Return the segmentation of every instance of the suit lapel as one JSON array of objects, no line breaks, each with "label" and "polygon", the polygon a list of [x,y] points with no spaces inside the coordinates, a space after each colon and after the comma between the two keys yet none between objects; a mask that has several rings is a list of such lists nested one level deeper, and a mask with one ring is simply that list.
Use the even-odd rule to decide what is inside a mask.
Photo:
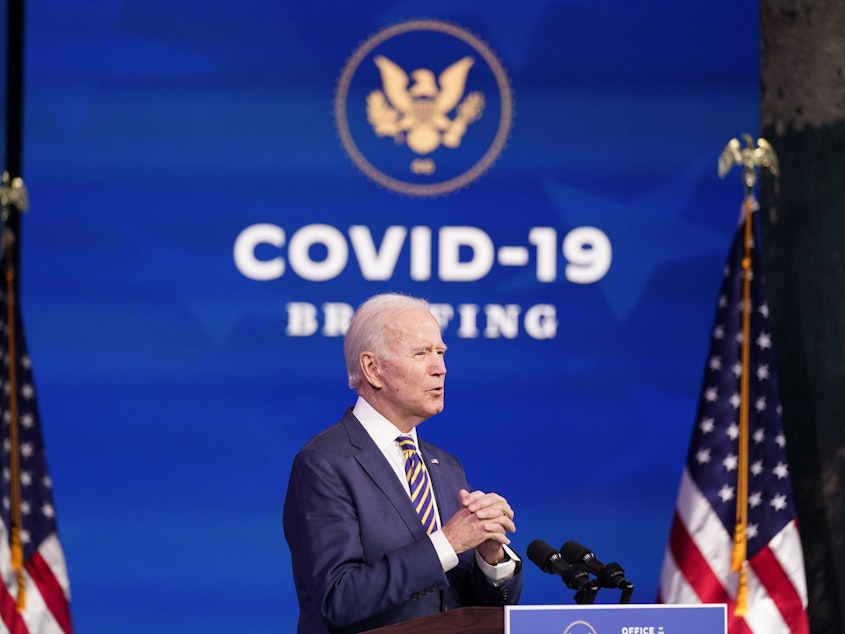
[{"label": "suit lapel", "polygon": [[358,421],[350,412],[341,420],[348,431],[351,444],[358,449],[355,458],[363,470],[391,503],[407,527],[416,535],[424,536],[425,532],[417,515],[403,486],[385,457]]}]

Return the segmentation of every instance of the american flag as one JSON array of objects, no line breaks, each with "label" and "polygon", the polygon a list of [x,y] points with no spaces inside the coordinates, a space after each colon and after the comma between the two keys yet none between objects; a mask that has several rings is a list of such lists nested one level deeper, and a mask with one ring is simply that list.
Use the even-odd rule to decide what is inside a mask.
[{"label": "american flag", "polygon": [[[768,313],[758,249],[760,230],[756,204],[750,196],[744,206],[744,216],[732,245],[724,273],[694,429],[682,478],[660,580],[657,600],[662,603],[727,603],[729,634],[808,634],[806,577],[785,449]],[[748,376],[747,503],[745,584],[740,583],[740,574],[732,569],[732,553],[737,520],[742,361],[745,222],[751,217],[749,369]],[[742,584],[747,592],[746,599],[736,600]]]},{"label": "american flag", "polygon": [[2,423],[2,482],[0,520],[0,572],[4,582],[0,589],[0,633],[21,634],[70,634],[72,630],[69,606],[69,581],[62,548],[57,535],[51,482],[47,469],[31,365],[26,346],[18,303],[14,299],[11,282],[0,295],[0,339],[3,363],[0,367]]}]

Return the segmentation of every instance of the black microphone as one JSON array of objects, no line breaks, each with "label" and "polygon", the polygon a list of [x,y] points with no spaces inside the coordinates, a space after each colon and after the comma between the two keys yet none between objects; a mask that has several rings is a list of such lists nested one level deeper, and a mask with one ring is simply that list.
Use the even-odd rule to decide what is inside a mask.
[{"label": "black microphone", "polygon": [[546,542],[538,539],[531,542],[528,546],[526,551],[530,560],[546,573],[563,576],[570,567],[570,565],[563,561],[560,552],[556,550]]},{"label": "black microphone", "polygon": [[546,542],[542,540],[535,540],[527,547],[527,554],[530,560],[546,573],[555,574],[561,577],[568,588],[575,589],[583,592],[594,593],[598,591],[598,586],[590,578],[587,568],[582,563],[568,564],[562,559],[561,554]]},{"label": "black microphone", "polygon": [[595,554],[585,547],[573,541],[567,541],[561,548],[560,552],[563,559],[568,563],[574,565],[579,562],[584,565],[586,569],[595,575],[601,587],[610,588],[618,588],[628,592],[633,591],[633,584],[626,579],[622,567],[617,563],[604,564],[596,558]]}]

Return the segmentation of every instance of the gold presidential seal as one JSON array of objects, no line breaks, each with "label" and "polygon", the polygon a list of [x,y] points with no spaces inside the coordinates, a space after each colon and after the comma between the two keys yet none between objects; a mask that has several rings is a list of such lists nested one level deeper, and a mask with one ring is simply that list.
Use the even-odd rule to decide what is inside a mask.
[{"label": "gold presidential seal", "polygon": [[495,163],[507,142],[513,117],[513,97],[508,76],[501,62],[486,44],[467,30],[447,22],[429,19],[408,21],[383,29],[365,41],[350,57],[339,77],[334,107],[336,125],[343,148],[360,171],[377,184],[399,193],[416,197],[430,197],[449,194],[476,181]]}]

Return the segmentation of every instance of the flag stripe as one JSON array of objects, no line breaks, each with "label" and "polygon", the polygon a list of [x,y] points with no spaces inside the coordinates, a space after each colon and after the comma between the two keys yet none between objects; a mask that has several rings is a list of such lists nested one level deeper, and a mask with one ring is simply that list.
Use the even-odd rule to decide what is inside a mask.
[{"label": "flag stripe", "polygon": [[4,584],[0,590],[0,617],[5,628],[5,632],[12,634],[29,634],[29,631],[23,618],[17,609],[16,601],[11,595]]},{"label": "flag stripe", "polygon": [[39,548],[38,552],[46,565],[50,568],[53,575],[56,581],[67,599],[70,595],[70,585],[63,551],[57,535],[53,533],[45,539]]},{"label": "flag stripe", "polygon": [[779,632],[791,632],[778,606],[767,592],[765,587],[749,561],[747,570],[748,578],[748,612],[744,618],[752,631],[758,634],[767,634]]},{"label": "flag stripe", "polygon": [[805,607],[796,589],[771,550],[767,548],[761,551],[751,560],[750,564],[761,584],[771,598],[789,627],[789,631],[795,634],[808,634],[809,630],[805,619],[797,618],[803,611]]},{"label": "flag stripe", "polygon": [[52,570],[37,551],[26,564],[27,571],[42,597],[47,608],[63,632],[71,632],[70,614],[67,599]]},{"label": "flag stripe", "polygon": [[676,514],[670,537],[670,547],[675,561],[684,561],[682,574],[701,601],[705,603],[732,603],[732,599],[725,590],[720,579],[709,566],[678,516]]},{"label": "flag stripe", "polygon": [[682,476],[676,511],[680,520],[697,549],[707,561],[709,567],[719,579],[724,580],[730,576],[730,550],[732,546],[732,540],[718,516],[714,514],[706,498],[690,476],[689,471],[685,469]]},{"label": "flag stripe", "polygon": [[660,577],[661,583],[658,589],[657,603],[668,603],[667,597],[671,597],[673,603],[686,604],[696,604],[701,602],[695,591],[687,581],[674,558],[673,554],[671,550],[671,546],[667,546]]},{"label": "flag stripe", "polygon": [[788,577],[796,592],[803,608],[807,608],[808,600],[806,581],[803,566],[803,552],[798,529],[798,521],[794,520],[786,525],[782,531],[770,541],[769,547]]}]

